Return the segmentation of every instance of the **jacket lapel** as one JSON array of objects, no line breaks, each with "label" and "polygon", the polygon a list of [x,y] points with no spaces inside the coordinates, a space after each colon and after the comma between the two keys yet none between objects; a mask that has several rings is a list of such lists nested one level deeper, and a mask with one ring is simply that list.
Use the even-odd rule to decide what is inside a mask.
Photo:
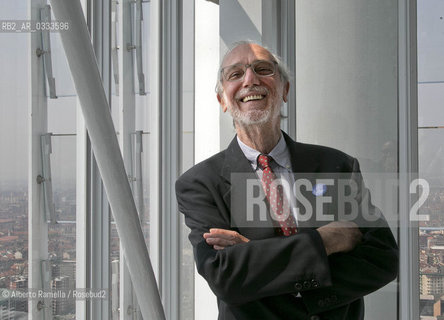
[{"label": "jacket lapel", "polygon": [[296,142],[292,139],[283,131],[283,135],[286,141],[287,146],[289,150],[291,159],[292,171],[295,173],[313,173],[318,171],[319,163],[319,159],[313,157],[312,153],[306,151],[306,145]]},{"label": "jacket lapel", "polygon": [[[318,157],[310,149],[308,145],[296,142],[290,138],[287,134],[283,132],[291,158],[292,171],[295,177],[295,181],[301,178],[307,179],[311,181],[313,186],[315,186],[315,174],[320,171],[320,162]],[[309,191],[304,194],[305,196],[310,203],[313,210],[311,217],[304,221],[302,218],[298,219],[298,228],[316,228],[317,225],[316,220],[316,214],[315,210],[316,206],[316,197]],[[303,212],[305,211],[299,201],[296,200],[299,212]]]},{"label": "jacket lapel", "polygon": [[[266,213],[266,221],[257,221],[260,214],[258,210],[258,206],[253,206],[253,213],[254,221],[250,223],[247,219],[247,215],[246,206],[251,203],[247,203],[246,184],[246,179],[251,179],[257,181],[257,177],[252,168],[250,163],[242,151],[237,141],[236,135],[226,150],[224,163],[221,170],[221,174],[223,182],[223,195],[224,201],[231,214],[231,226],[239,230],[240,233],[250,239],[262,239],[275,236],[272,222],[270,220],[268,210]],[[266,198],[261,187],[260,187],[260,197]]]}]

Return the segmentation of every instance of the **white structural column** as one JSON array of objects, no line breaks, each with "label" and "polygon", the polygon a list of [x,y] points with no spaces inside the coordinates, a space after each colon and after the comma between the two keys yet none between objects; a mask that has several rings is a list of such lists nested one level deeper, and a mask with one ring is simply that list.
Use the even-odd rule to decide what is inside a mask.
[{"label": "white structural column", "polygon": [[[87,260],[88,247],[86,232],[88,223],[87,222],[87,198],[86,191],[88,190],[87,185],[87,173],[86,169],[87,159],[87,154],[86,150],[87,142],[87,134],[83,117],[79,104],[77,108],[76,131],[76,193],[76,288],[87,288]],[[86,300],[76,300],[76,319],[86,319]]]},{"label": "white structural column", "polygon": [[397,66],[398,52],[397,39],[398,27],[397,23],[398,13],[398,0],[379,0],[375,1],[355,0],[343,0],[330,2],[316,1],[296,1],[296,69],[295,80],[297,99],[297,137],[299,141],[322,144],[338,148],[361,159],[373,159],[379,156],[384,143],[397,138]]},{"label": "white structural column", "polygon": [[[77,98],[76,117],[76,288],[87,288],[87,256],[88,252],[87,235],[87,188],[87,133],[85,126],[85,124],[81,110],[80,103]],[[86,319],[86,300],[76,300],[76,319]],[[85,16],[86,0],[82,0],[82,5]]]},{"label": "white structural column", "polygon": [[[182,83],[182,97],[181,119],[182,123],[181,142],[181,164],[180,173],[184,172],[194,165],[194,120],[195,116],[194,83],[194,71],[195,35],[194,31],[195,27],[195,5],[192,0],[189,5],[183,6],[183,10],[182,14],[183,18],[181,35],[182,39],[182,55],[181,59],[182,71],[181,79]],[[179,320],[195,319],[194,314],[194,258],[192,246],[188,239],[189,229],[185,224],[183,215],[179,214],[180,245],[179,252],[180,256],[179,313]]]},{"label": "white structural column", "polygon": [[[398,0],[343,0],[328,2],[316,0],[312,1],[296,1],[295,13],[296,25],[296,72],[295,76],[296,90],[296,119],[290,119],[297,122],[297,141],[325,145],[339,149],[358,158],[366,179],[365,172],[394,172],[396,168],[386,168],[380,160],[383,156],[382,151],[385,144],[393,144],[393,162],[397,163],[398,117]],[[366,318],[375,319],[397,319],[397,283],[393,282],[384,288],[373,294],[366,297]],[[373,201],[390,219],[389,223],[396,237],[397,230],[396,210],[389,210],[387,199],[377,195],[378,189],[370,187]],[[400,52],[406,48],[399,48]]]},{"label": "white structural column", "polygon": [[118,232],[121,240],[122,248],[129,263],[128,267],[133,281],[136,293],[140,300],[146,302],[141,305],[142,314],[145,319],[165,319],[153,272],[141,229],[137,212],[128,181],[111,117],[110,112],[91,44],[87,28],[79,1],[72,1],[52,0],[52,4],[56,18],[61,21],[70,21],[70,29],[60,34],[78,95],[81,103],[82,109],[94,152],[114,216]]},{"label": "white structural column", "polygon": [[[28,241],[29,247],[29,274],[28,285],[30,289],[34,290],[43,289],[41,266],[41,262],[48,259],[48,228],[43,210],[43,185],[37,182],[37,176],[43,176],[42,170],[41,139],[41,135],[47,133],[47,99],[45,95],[44,71],[43,56],[37,57],[36,50],[41,47],[41,34],[37,32],[30,35],[30,57],[28,62],[30,67],[31,73],[30,82],[28,86],[31,90],[29,105],[29,143],[28,196],[28,223],[29,237]],[[52,305],[43,305],[43,299],[28,299],[28,305],[29,319],[49,319],[52,309]],[[47,3],[42,0],[30,0],[30,6],[31,20],[36,21],[40,21],[40,10]]]},{"label": "white structural column", "polygon": [[[220,123],[219,119],[220,115],[220,108],[217,101],[215,91],[214,92],[219,61],[219,6],[211,2],[199,0],[195,0],[195,120],[195,162],[197,163],[220,151]],[[218,312],[216,299],[209,287],[204,278],[199,275],[195,270],[194,292],[194,306],[195,320],[217,319]]]},{"label": "white structural column", "polygon": [[150,197],[149,211],[150,227],[149,231],[150,235],[150,257],[152,262],[152,266],[160,288],[161,270],[161,254],[160,245],[161,241],[160,228],[160,210],[161,206],[160,195],[160,186],[161,176],[159,170],[161,160],[160,153],[160,120],[161,108],[159,107],[161,102],[161,64],[162,58],[160,29],[161,31],[161,3],[158,1],[151,1],[150,6],[149,25],[151,38],[148,44],[149,60],[150,71],[148,76],[149,78],[149,103],[151,110],[151,118],[149,119],[150,129],[149,141],[150,149],[149,163],[150,171],[149,175]]}]

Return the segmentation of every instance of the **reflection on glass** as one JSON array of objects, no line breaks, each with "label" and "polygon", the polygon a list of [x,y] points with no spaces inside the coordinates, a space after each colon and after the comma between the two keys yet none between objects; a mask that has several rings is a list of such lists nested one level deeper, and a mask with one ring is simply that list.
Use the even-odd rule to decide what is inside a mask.
[{"label": "reflection on glass", "polygon": [[76,165],[75,161],[76,157],[76,139],[75,135],[61,135],[53,134],[52,139],[51,169],[53,186],[53,197],[57,221],[68,221],[75,222],[76,218],[76,188],[75,184],[76,172]]},{"label": "reflection on glass", "polygon": [[[48,254],[49,266],[51,274],[50,288],[56,292],[75,289],[76,253],[76,190],[75,186],[76,172],[76,166],[75,162],[76,156],[76,138],[74,134],[60,134],[54,133],[51,138],[52,145],[51,164],[51,170],[53,186],[53,197],[57,223],[55,224],[49,224],[48,233]],[[66,299],[60,298],[51,300],[53,319],[75,319],[75,301],[72,297]]]},{"label": "reflection on glass", "polygon": [[[67,292],[76,288],[75,284],[76,274],[76,227],[75,223],[61,223],[49,225],[48,236],[48,257],[51,274],[50,286],[53,291],[58,292]],[[51,299],[53,319],[75,319],[75,298],[63,298]]]},{"label": "reflection on glass", "polygon": [[[77,99],[70,72],[62,45],[59,33],[50,33],[53,70],[58,99],[47,99],[48,121],[48,132],[52,133],[51,140],[52,149],[51,158],[51,171],[54,207],[57,224],[48,224],[48,257],[50,276],[49,287],[54,291],[75,290],[76,268],[76,134],[76,121]],[[53,319],[75,319],[75,299],[71,297],[65,298],[50,299]]]}]

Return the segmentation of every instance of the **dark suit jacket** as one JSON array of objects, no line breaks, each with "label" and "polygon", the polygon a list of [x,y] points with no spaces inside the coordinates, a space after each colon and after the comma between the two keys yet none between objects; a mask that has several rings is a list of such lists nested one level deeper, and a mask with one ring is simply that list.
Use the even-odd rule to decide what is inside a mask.
[{"label": "dark suit jacket", "polygon": [[[185,222],[191,230],[189,237],[194,249],[194,255],[198,272],[204,277],[217,297],[220,319],[363,319],[364,309],[363,296],[385,285],[396,277],[398,268],[398,250],[395,240],[382,215],[369,226],[363,226],[361,213],[355,221],[360,225],[363,236],[362,242],[351,252],[333,254],[327,257],[322,241],[315,228],[330,221],[319,223],[315,218],[299,223],[298,234],[287,237],[276,236],[272,223],[251,227],[242,223],[237,224],[245,214],[241,209],[232,210],[232,195],[240,189],[238,183],[231,184],[231,174],[237,172],[253,172],[250,164],[242,152],[235,137],[227,149],[196,165],[181,176],[176,183],[176,193],[180,211],[185,215]],[[293,172],[304,174],[315,173],[333,173],[340,172],[356,182],[359,188],[355,198],[361,204],[370,201],[370,194],[363,184],[357,160],[337,150],[325,147],[296,143],[284,134],[291,155]],[[238,244],[218,251],[207,245],[202,235],[211,228],[219,228],[235,230],[250,239],[249,243]],[[327,205],[325,210],[331,212],[337,217],[336,207]],[[370,204],[370,209],[374,214],[378,210]],[[298,292],[302,297],[295,297]]]}]

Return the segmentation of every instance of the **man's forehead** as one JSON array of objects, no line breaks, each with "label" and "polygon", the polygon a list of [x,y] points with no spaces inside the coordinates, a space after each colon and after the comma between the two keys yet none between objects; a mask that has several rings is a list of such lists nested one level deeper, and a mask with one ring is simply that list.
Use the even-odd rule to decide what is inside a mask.
[{"label": "man's forehead", "polygon": [[233,49],[225,58],[223,64],[224,66],[231,65],[237,63],[250,63],[256,60],[274,60],[271,54],[268,50],[261,46],[257,44],[241,44]]}]

